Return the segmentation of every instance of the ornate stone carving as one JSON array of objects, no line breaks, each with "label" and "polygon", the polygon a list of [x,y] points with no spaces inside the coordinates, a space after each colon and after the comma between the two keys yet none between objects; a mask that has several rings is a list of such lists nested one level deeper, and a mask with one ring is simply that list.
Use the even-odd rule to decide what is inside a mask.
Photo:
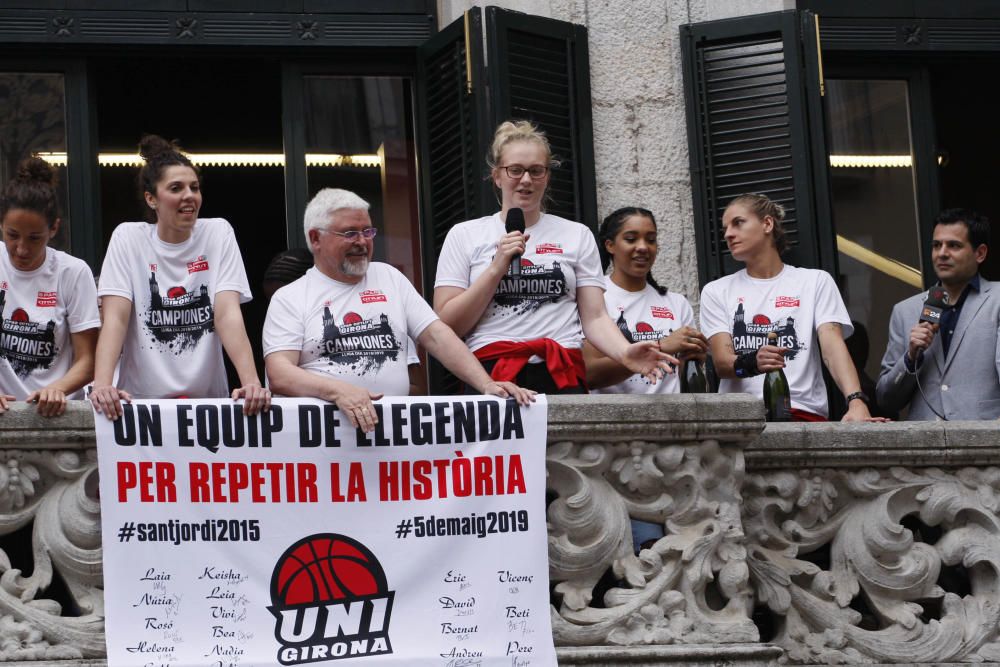
[{"label": "ornate stone carving", "polygon": [[893,467],[881,469],[780,471],[749,475],[744,490],[744,524],[749,538],[748,561],[756,597],[774,613],[778,630],[773,642],[784,647],[789,662],[829,664],[975,662],[1000,661],[1000,468],[964,468],[954,471]]},{"label": "ornate stone carving", "polygon": [[[99,505],[92,476],[97,474],[92,449],[86,454],[75,451],[29,451],[0,449],[0,535],[8,535],[32,522],[32,575],[25,577],[12,563],[4,551],[0,549],[0,660],[45,660],[105,656],[104,636]],[[65,617],[59,603],[43,596],[56,571],[65,583],[79,614]]]},{"label": "ornate stone carving", "polygon": [[[743,456],[739,446],[706,440],[671,445],[642,441],[611,443],[558,443],[549,445],[547,461],[550,488],[560,496],[549,506],[550,577],[563,601],[552,617],[556,642],[563,645],[736,643],[758,641],[758,631],[749,618],[752,596],[749,586],[744,536],[741,524],[739,491],[743,477]],[[663,524],[666,534],[637,556],[632,548],[631,518]],[[594,605],[593,595],[598,583],[610,568],[616,582]]]}]

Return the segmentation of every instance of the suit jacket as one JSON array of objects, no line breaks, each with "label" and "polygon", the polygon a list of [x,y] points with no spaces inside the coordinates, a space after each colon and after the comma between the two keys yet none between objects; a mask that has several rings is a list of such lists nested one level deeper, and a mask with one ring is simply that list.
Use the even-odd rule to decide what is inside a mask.
[{"label": "suit jacket", "polygon": [[938,419],[931,407],[949,420],[1000,419],[1000,347],[997,342],[1000,325],[1000,283],[981,279],[979,291],[969,290],[945,359],[940,334],[936,335],[931,345],[918,361],[915,373],[908,372],[904,360],[908,347],[910,329],[918,322],[927,293],[918,294],[895,305],[892,312],[888,342],[877,386],[878,403],[889,411],[896,412],[909,405],[909,420],[933,420]]}]

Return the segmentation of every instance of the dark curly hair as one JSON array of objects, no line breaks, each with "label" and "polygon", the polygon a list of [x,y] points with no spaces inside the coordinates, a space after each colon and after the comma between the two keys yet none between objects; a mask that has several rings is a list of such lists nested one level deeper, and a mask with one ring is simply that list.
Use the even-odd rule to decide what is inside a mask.
[{"label": "dark curly hair", "polygon": [[[626,219],[632,216],[637,215],[648,218],[656,225],[655,217],[650,210],[638,207],[624,207],[616,210],[604,218],[598,230],[598,246],[602,267],[606,272],[612,258],[605,246],[605,241],[613,242],[619,233]],[[661,295],[665,295],[668,291],[666,287],[659,285],[653,276],[650,270],[646,275],[646,282],[650,285]]]},{"label": "dark curly hair", "polygon": [[200,171],[182,151],[176,141],[169,141],[157,135],[149,134],[142,137],[139,144],[139,153],[145,162],[140,170],[138,178],[139,190],[139,196],[143,203],[144,215],[148,223],[156,223],[156,214],[145,205],[145,193],[149,193],[155,196],[157,183],[161,180],[165,169],[172,166],[185,166],[191,168],[200,179]]},{"label": "dark curly hair", "polygon": [[6,184],[0,197],[0,221],[13,209],[21,209],[34,212],[42,216],[50,228],[54,226],[59,217],[58,202],[55,188],[56,172],[47,162],[37,157],[27,157],[19,163],[14,177]]}]

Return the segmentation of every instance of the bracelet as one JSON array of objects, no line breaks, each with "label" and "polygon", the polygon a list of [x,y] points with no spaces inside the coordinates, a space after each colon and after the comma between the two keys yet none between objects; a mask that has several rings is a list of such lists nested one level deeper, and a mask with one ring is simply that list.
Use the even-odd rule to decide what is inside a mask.
[{"label": "bracelet", "polygon": [[857,391],[850,394],[845,397],[845,404],[849,406],[852,401],[856,399],[859,399],[867,405],[869,404],[870,400],[868,396],[862,391]]},{"label": "bracelet", "polygon": [[760,374],[757,364],[757,354],[754,350],[753,352],[748,352],[738,355],[734,363],[734,371],[737,377],[741,379],[749,378]]}]

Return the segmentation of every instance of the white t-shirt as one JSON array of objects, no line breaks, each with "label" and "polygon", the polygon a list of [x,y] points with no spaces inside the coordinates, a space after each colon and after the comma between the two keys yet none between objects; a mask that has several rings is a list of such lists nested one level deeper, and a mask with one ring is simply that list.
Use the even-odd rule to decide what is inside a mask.
[{"label": "white t-shirt", "polygon": [[[74,361],[71,334],[101,327],[93,274],[85,262],[53,248],[46,248],[46,255],[41,266],[32,271],[19,271],[13,267],[5,248],[0,250],[0,393],[12,394],[18,400],[23,400],[33,391],[43,388],[65,376]],[[71,399],[83,397],[82,389],[66,396]]]},{"label": "white t-shirt", "polygon": [[415,339],[438,317],[401,272],[386,263],[371,262],[364,278],[357,284],[344,283],[331,279],[313,266],[303,277],[281,288],[275,293],[269,306],[263,330],[263,352],[265,357],[273,352],[294,351],[299,353],[298,367],[391,396],[405,396],[410,393],[407,363],[411,338]]},{"label": "white t-shirt", "polygon": [[[499,341],[523,341],[549,337],[567,348],[581,348],[582,332],[576,300],[576,288],[587,286],[605,287],[595,238],[587,226],[545,213],[537,223],[526,230],[530,236],[522,262],[521,277],[506,276],[502,278],[492,299],[474,330],[466,336],[466,344],[474,350]],[[505,225],[498,214],[457,224],[448,233],[438,261],[435,287],[450,286],[466,289],[484,272],[495,256],[497,240],[505,234]]]},{"label": "white t-shirt", "polygon": [[243,262],[232,227],[225,219],[197,219],[189,240],[176,244],[164,242],[157,236],[156,225],[140,222],[122,223],[114,230],[100,275],[99,296],[123,296],[134,303],[122,353],[118,386],[138,398],[168,398],[182,396],[193,398],[220,398],[229,394],[221,344],[215,330],[214,299],[222,291],[237,291],[243,304],[252,298]]},{"label": "white t-shirt", "polygon": [[[663,296],[649,284],[642,291],[634,292],[625,290],[615,284],[607,276],[606,281],[605,303],[608,313],[627,339],[633,342],[652,340],[656,341],[683,326],[696,326],[693,311],[685,296],[667,291]],[[679,373],[665,375],[657,384],[652,384],[639,374],[634,374],[623,382],[603,388],[593,389],[590,393],[619,394],[625,393],[638,394],[664,394],[680,392]]]},{"label": "white t-shirt", "polygon": [[[789,384],[792,407],[824,416],[828,415],[826,391],[822,375],[821,360],[816,331],[823,323],[839,323],[845,338],[851,335],[853,328],[847,310],[831,276],[823,271],[786,265],[776,277],[769,279],[757,279],[750,277],[745,269],[711,282],[704,287],[701,298],[701,321],[703,334],[708,338],[723,332],[732,335],[736,355],[757,350],[767,342],[767,334],[772,331],[778,334],[777,345],[788,349],[784,371]],[[721,379],[719,393],[746,393],[763,396],[763,374],[747,379]]]}]

